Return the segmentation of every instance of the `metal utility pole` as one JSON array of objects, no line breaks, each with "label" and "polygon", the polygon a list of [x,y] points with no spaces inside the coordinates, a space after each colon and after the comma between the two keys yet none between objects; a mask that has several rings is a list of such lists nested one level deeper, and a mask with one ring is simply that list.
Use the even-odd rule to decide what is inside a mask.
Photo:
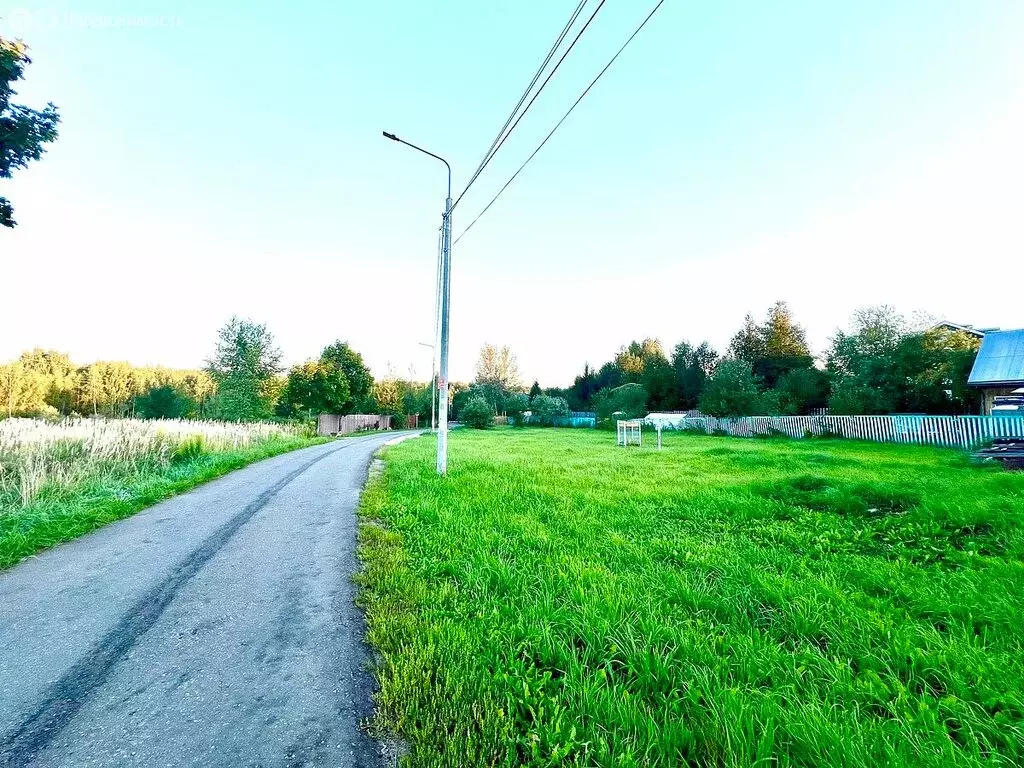
[{"label": "metal utility pole", "polygon": [[438,384],[439,416],[436,469],[438,474],[443,476],[447,474],[448,398],[448,367],[450,280],[452,223],[451,166],[444,158],[387,132],[382,132],[386,138],[404,144],[444,163],[448,172],[448,188],[442,230],[440,326],[440,368]]},{"label": "metal utility pole", "polygon": [[452,218],[452,199],[449,187],[445,211],[445,219],[443,225],[441,315],[440,347],[439,402],[439,416],[440,424],[438,436],[437,473],[443,476],[447,474],[447,460],[449,388],[448,376],[449,366],[449,326]]}]

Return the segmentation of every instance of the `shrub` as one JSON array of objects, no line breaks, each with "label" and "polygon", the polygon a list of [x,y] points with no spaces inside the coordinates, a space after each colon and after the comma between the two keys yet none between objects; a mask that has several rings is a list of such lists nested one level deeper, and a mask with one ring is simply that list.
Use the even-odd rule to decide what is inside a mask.
[{"label": "shrub", "polygon": [[471,428],[480,429],[486,429],[492,426],[494,422],[495,412],[490,403],[483,396],[475,395],[469,399],[463,407],[460,416],[462,422]]},{"label": "shrub", "polygon": [[542,394],[535,397],[532,402],[532,412],[531,423],[543,426],[553,426],[558,419],[567,419],[570,415],[570,410],[565,399]]},{"label": "shrub", "polygon": [[614,428],[615,418],[630,419],[640,418],[646,415],[648,411],[646,406],[648,398],[648,392],[640,384],[631,383],[612,389],[601,390],[593,400],[599,426],[607,428]]},{"label": "shrub", "polygon": [[522,427],[525,423],[525,412],[530,410],[530,399],[525,393],[515,393],[508,396],[505,403],[506,413],[512,425],[516,427]]},{"label": "shrub", "polygon": [[770,411],[770,405],[760,391],[750,365],[741,360],[727,360],[720,363],[712,377],[710,378],[700,399],[700,409],[703,414],[719,417],[730,417],[762,415]]},{"label": "shrub", "polygon": [[172,464],[182,464],[192,462],[200,458],[207,453],[207,450],[203,436],[198,434],[189,437],[177,446],[173,452],[171,458]]},{"label": "shrub", "polygon": [[195,412],[196,404],[192,399],[172,386],[162,385],[151,389],[136,400],[136,409],[140,417],[146,419],[179,419],[187,417]]},{"label": "shrub", "polygon": [[52,406],[44,403],[26,413],[25,416],[52,422],[59,422],[61,418],[60,412]]},{"label": "shrub", "polygon": [[779,378],[777,388],[781,413],[805,415],[815,409],[824,407],[828,404],[829,388],[828,375],[823,371],[813,368],[788,371]]},{"label": "shrub", "polygon": [[405,414],[393,414],[391,420],[391,428],[397,430],[401,430],[406,428],[408,420]]}]

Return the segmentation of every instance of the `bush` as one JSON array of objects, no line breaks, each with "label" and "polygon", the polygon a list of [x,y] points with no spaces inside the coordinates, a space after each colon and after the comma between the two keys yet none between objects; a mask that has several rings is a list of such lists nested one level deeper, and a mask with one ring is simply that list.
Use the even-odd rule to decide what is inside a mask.
[{"label": "bush", "polygon": [[483,397],[479,395],[475,395],[466,402],[461,411],[460,417],[462,422],[471,428],[480,429],[486,429],[491,427],[494,422],[495,413],[494,409],[488,401]]},{"label": "bush", "polygon": [[25,417],[44,420],[52,422],[59,422],[62,417],[59,411],[53,406],[44,403],[25,413]]},{"label": "bush", "polygon": [[567,419],[570,415],[570,410],[565,399],[542,394],[535,397],[532,402],[532,410],[531,423],[543,426],[554,426],[557,419]]},{"label": "bush", "polygon": [[829,400],[829,408],[831,413],[837,415],[869,415],[890,413],[898,409],[898,404],[881,389],[863,384],[853,377],[845,376],[837,380]]},{"label": "bush", "polygon": [[788,371],[780,377],[776,388],[779,399],[779,411],[784,414],[805,415],[816,409],[825,407],[828,403],[829,391],[829,380],[826,372],[813,368]]},{"label": "bush", "polygon": [[172,386],[162,385],[151,389],[136,400],[136,410],[139,416],[144,419],[181,419],[193,414],[196,408],[195,402],[189,397]]},{"label": "bush", "polygon": [[615,418],[626,419],[635,419],[644,417],[648,413],[647,406],[648,394],[644,387],[635,383],[631,383],[612,389],[601,390],[594,399],[594,407],[597,414],[598,426],[606,428],[614,428]]},{"label": "bush", "polygon": [[506,392],[498,386],[491,384],[474,384],[468,388],[458,391],[453,398],[451,408],[451,413],[460,420],[463,409],[474,397],[481,397],[488,403],[495,414],[505,412],[506,404]]},{"label": "bush", "polygon": [[763,415],[767,414],[775,404],[762,395],[749,363],[738,360],[726,360],[719,364],[713,376],[709,379],[700,399],[700,409],[702,413],[717,417],[733,417]]},{"label": "bush", "polygon": [[401,430],[406,428],[408,420],[405,414],[393,414],[391,420],[391,428],[397,430]]},{"label": "bush", "polygon": [[515,393],[508,396],[505,403],[506,413],[511,424],[516,427],[522,427],[525,423],[525,412],[530,410],[530,399],[525,393]]}]

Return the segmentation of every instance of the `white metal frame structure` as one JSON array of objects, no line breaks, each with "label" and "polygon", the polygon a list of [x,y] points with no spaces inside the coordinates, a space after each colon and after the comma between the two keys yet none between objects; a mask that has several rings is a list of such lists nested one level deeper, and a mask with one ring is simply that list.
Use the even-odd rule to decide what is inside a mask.
[{"label": "white metal frame structure", "polygon": [[616,421],[617,439],[617,444],[627,448],[631,443],[642,447],[642,421],[636,420],[628,421]]}]

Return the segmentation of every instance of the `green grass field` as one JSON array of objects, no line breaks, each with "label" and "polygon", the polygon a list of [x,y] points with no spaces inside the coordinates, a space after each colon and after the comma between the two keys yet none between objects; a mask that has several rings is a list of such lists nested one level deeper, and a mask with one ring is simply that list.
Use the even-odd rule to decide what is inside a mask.
[{"label": "green grass field", "polygon": [[799,766],[1016,766],[1024,764],[1024,475],[974,465],[957,453],[924,448],[822,440],[784,441],[667,435],[664,450],[615,448],[613,433],[558,430],[453,432],[449,479],[434,477],[434,442],[426,437],[388,449],[386,471],[364,494],[361,549],[366,568],[361,578],[371,641],[381,654],[378,730],[406,740],[410,765]]}]

